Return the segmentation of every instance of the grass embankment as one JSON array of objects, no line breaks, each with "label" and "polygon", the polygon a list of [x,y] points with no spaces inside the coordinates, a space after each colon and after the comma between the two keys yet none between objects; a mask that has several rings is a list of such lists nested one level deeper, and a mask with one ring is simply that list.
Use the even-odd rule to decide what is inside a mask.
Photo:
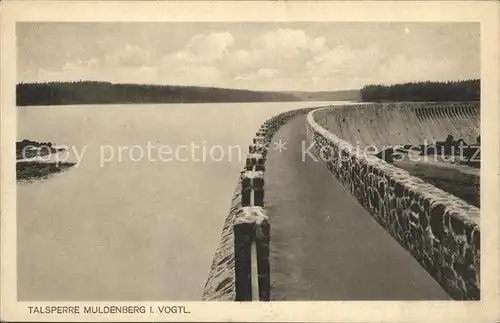
[{"label": "grass embankment", "polygon": [[423,180],[477,207],[480,207],[480,176],[471,172],[466,172],[460,169],[456,166],[444,164],[408,161],[398,161],[393,164],[407,171],[412,175],[422,179]]},{"label": "grass embankment", "polygon": [[[396,149],[390,148],[382,151],[376,156],[407,171],[412,175],[421,179],[477,207],[480,207],[480,136],[477,137],[477,142],[473,145],[468,145],[460,139],[455,141],[450,134],[445,141],[438,141],[432,145],[404,145]],[[395,151],[404,155],[394,156]]]}]

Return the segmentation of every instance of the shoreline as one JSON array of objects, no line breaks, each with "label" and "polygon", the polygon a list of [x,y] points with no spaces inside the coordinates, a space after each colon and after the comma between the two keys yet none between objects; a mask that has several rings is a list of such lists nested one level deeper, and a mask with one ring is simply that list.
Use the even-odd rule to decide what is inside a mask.
[{"label": "shoreline", "polygon": [[50,175],[62,173],[64,171],[75,165],[75,162],[65,162],[41,160],[39,158],[56,154],[67,150],[63,148],[57,148],[52,142],[40,142],[24,139],[24,140],[16,142],[16,183],[30,183],[35,181],[47,179]]}]

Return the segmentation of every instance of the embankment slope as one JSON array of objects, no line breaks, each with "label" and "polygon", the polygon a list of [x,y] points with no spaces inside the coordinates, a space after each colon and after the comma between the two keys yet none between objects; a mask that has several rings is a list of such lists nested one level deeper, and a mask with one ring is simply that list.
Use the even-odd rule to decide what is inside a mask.
[{"label": "embankment slope", "polygon": [[317,122],[326,129],[341,138],[354,145],[358,144],[362,147],[372,145],[378,148],[385,146],[390,146],[404,144],[423,144],[425,139],[429,142],[443,141],[450,133],[456,139],[462,138],[467,144],[475,143],[480,130],[480,107],[478,101],[468,103],[399,103],[367,104],[335,107],[335,108],[318,111],[315,116]]}]

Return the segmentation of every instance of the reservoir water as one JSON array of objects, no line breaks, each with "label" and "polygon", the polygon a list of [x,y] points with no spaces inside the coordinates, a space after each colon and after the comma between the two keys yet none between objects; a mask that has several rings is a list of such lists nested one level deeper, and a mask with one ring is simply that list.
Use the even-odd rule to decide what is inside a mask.
[{"label": "reservoir water", "polygon": [[18,255],[18,298],[22,301],[76,300],[81,301],[200,300],[215,250],[219,242],[221,230],[249,144],[260,124],[270,117],[286,110],[334,103],[310,102],[274,103],[64,106],[50,107],[18,107],[18,140],[27,139],[44,142],[48,141],[70,147],[72,159],[82,158],[77,166],[42,182],[17,184]]}]

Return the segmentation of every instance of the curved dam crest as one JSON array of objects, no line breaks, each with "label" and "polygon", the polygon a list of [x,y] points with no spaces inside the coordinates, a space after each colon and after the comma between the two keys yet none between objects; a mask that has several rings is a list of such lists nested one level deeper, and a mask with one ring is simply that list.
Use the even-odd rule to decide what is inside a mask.
[{"label": "curved dam crest", "polygon": [[[363,154],[354,148],[353,141],[360,145],[392,146],[402,144],[421,144],[423,140],[440,141],[450,134],[467,142],[473,142],[478,134],[480,121],[479,103],[408,103],[386,104],[351,104],[313,108],[306,116],[307,140],[318,153],[325,148],[332,153],[332,158],[322,161],[328,170],[339,182],[395,241],[415,258],[419,263],[454,300],[480,300],[480,231],[479,222],[480,210],[476,207],[375,156]],[[237,186],[230,213],[225,222],[221,244],[216,253],[203,296],[203,300],[235,300],[236,286],[234,259],[238,257],[233,247],[232,224],[241,199],[241,178]]]}]

